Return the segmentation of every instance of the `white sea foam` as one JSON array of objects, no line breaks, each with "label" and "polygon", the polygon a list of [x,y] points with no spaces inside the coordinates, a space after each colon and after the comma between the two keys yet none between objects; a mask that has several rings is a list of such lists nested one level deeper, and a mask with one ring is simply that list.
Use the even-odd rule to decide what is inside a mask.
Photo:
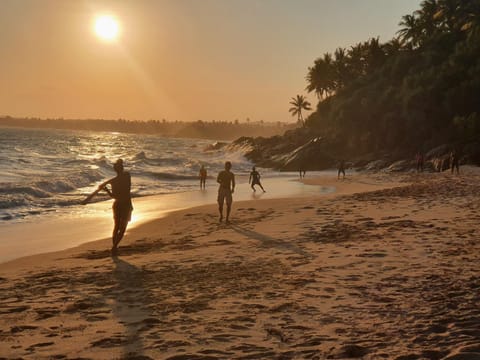
[{"label": "white sea foam", "polygon": [[[227,153],[223,150],[205,151],[203,150],[214,141],[191,139],[177,139],[131,134],[33,129],[0,128],[0,220],[10,220],[21,219],[78,203],[85,195],[94,190],[98,183],[115,175],[111,164],[118,158],[123,158],[127,169],[132,174],[132,192],[135,197],[193,190],[198,188],[198,172],[202,163],[207,169],[210,177],[215,176],[223,167],[224,161],[232,161],[235,172],[239,174],[247,174],[251,166],[240,151]],[[97,200],[106,199],[100,195]]]}]

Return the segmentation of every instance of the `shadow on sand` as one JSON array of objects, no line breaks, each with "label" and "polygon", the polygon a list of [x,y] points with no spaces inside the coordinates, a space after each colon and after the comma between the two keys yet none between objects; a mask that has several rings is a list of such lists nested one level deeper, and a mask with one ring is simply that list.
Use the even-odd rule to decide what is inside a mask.
[{"label": "shadow on sand", "polygon": [[126,261],[121,259],[116,256],[111,256],[115,267],[112,272],[116,285],[113,290],[114,294],[113,301],[111,304],[113,314],[117,317],[119,321],[125,328],[122,344],[124,347],[122,358],[135,359],[150,359],[150,357],[144,355],[143,332],[150,328],[150,321],[153,317],[151,311],[148,307],[154,297],[145,285],[144,273],[142,270]]},{"label": "shadow on sand", "polygon": [[303,249],[291,243],[287,242],[277,239],[271,237],[242,227],[234,224],[229,225],[233,230],[242,235],[249,238],[257,240],[261,242],[263,246],[275,248],[283,250],[287,250],[303,256],[309,258],[313,258],[314,256]]}]

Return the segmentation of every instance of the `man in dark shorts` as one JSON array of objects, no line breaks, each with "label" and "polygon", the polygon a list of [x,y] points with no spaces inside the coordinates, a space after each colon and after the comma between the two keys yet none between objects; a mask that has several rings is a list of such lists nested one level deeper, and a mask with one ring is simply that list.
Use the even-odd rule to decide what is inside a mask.
[{"label": "man in dark shorts", "polygon": [[450,162],[451,172],[453,175],[456,169],[456,174],[459,174],[459,156],[457,151],[455,150],[453,150],[450,155]]},{"label": "man in dark shorts", "polygon": [[227,161],[225,164],[225,169],[219,173],[217,177],[217,182],[221,185],[219,185],[217,202],[218,200],[219,212],[220,216],[219,221],[222,222],[223,218],[223,205],[225,201],[227,205],[226,220],[227,225],[229,222],[229,218],[231,210],[232,200],[232,195],[234,191],[235,185],[235,179],[234,174],[230,171],[231,167],[231,162]]},{"label": "man in dark shorts", "polygon": [[[118,159],[113,167],[117,174],[117,176],[101,184],[98,188],[103,189],[115,200],[112,207],[114,219],[114,226],[112,238],[112,255],[117,255],[117,248],[119,243],[122,239],[126,230],[128,223],[131,219],[131,215],[133,208],[131,200],[131,177],[129,172],[124,171],[123,163],[123,159]],[[111,185],[111,190],[106,186]]]},{"label": "man in dark shorts", "polygon": [[259,185],[263,192],[266,192],[263,187],[260,181],[260,175],[254,166],[250,174],[249,181],[249,185],[251,182],[251,187],[255,193],[256,189],[254,187],[254,185]]},{"label": "man in dark shorts", "polygon": [[205,189],[207,175],[207,171],[204,166],[203,164],[199,172],[200,182],[200,189]]},{"label": "man in dark shorts", "polygon": [[416,158],[417,168],[416,166],[417,172],[423,172],[424,170],[424,157],[422,152],[418,152],[420,153],[417,153]]}]

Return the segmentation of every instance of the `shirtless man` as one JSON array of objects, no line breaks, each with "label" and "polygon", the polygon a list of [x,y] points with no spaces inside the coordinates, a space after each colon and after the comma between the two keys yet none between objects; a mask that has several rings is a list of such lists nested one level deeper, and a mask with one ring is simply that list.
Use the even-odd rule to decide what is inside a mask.
[{"label": "shirtless man", "polygon": [[205,189],[207,175],[207,171],[204,166],[203,164],[199,172],[200,182],[200,189]]},{"label": "shirtless man", "polygon": [[[99,185],[98,190],[104,190],[115,200],[112,207],[114,220],[114,227],[112,237],[112,255],[117,255],[117,248],[119,243],[122,239],[126,230],[128,223],[131,219],[131,215],[133,208],[131,200],[131,177],[129,172],[124,171],[123,163],[123,159],[118,159],[113,167],[117,174],[117,176]],[[111,185],[111,190],[106,186]]]},{"label": "shirtless man", "polygon": [[250,174],[249,181],[249,185],[251,182],[251,187],[255,193],[256,189],[254,187],[254,185],[259,185],[263,192],[266,192],[263,187],[260,181],[260,175],[254,166]]},{"label": "shirtless man", "polygon": [[231,167],[231,162],[227,161],[225,164],[225,169],[218,174],[217,178],[217,182],[219,183],[218,195],[217,202],[218,200],[219,212],[220,216],[219,221],[222,222],[223,220],[223,205],[225,201],[227,205],[226,218],[226,223],[229,224],[229,218],[231,210],[232,201],[232,195],[234,191],[235,185],[235,179],[234,174],[230,171]]}]

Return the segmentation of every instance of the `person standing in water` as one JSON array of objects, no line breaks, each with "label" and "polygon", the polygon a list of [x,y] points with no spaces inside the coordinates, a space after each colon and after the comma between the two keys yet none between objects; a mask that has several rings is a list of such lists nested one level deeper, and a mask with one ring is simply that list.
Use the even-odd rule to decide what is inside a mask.
[{"label": "person standing in water", "polygon": [[[114,220],[114,227],[112,237],[112,255],[117,255],[118,245],[122,239],[126,230],[129,221],[130,221],[133,208],[131,198],[131,177],[129,172],[124,171],[123,161],[122,159],[118,159],[113,166],[118,176],[106,181],[99,186],[98,190],[104,190],[115,200],[112,207]],[[111,189],[107,186],[110,185]]]},{"label": "person standing in water", "polygon": [[218,184],[219,182],[218,196],[217,200],[220,217],[219,222],[223,222],[223,206],[225,201],[227,206],[226,217],[226,222],[228,225],[231,210],[232,200],[233,202],[232,195],[234,193],[235,185],[235,179],[234,174],[230,171],[232,166],[230,161],[225,162],[225,169],[218,174],[217,179]]},{"label": "person standing in water", "polygon": [[337,179],[340,179],[340,175],[342,172],[343,176],[343,179],[345,179],[345,162],[342,158],[342,161],[341,159],[338,166],[338,170]]},{"label": "person standing in water", "polygon": [[200,189],[205,189],[206,183],[207,174],[207,170],[205,168],[203,164],[199,172],[200,182]]},{"label": "person standing in water", "polygon": [[257,172],[255,167],[254,165],[250,174],[249,180],[249,184],[251,184],[251,187],[255,193],[256,189],[255,190],[254,185],[259,185],[263,192],[266,192],[263,187],[260,181],[260,175],[258,171]]}]

